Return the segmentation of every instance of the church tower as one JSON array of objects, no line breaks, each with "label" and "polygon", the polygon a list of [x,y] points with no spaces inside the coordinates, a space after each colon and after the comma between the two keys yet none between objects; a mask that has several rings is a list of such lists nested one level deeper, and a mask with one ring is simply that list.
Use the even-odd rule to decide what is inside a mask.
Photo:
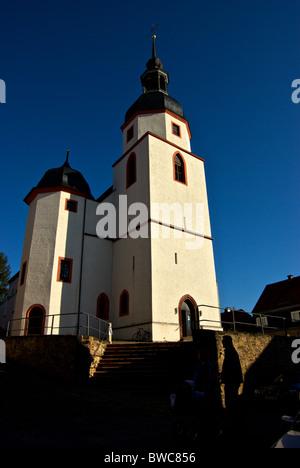
[{"label": "church tower", "polygon": [[[137,338],[137,330],[141,330],[139,338],[154,341],[176,341],[191,336],[194,329],[200,327],[221,329],[218,296],[203,159],[191,152],[189,124],[178,101],[169,95],[169,77],[156,53],[154,35],[152,54],[141,77],[142,93],[126,112],[124,123],[121,128],[123,137],[123,154],[113,165],[113,185],[97,199],[92,196],[89,186],[81,173],[71,168],[67,158],[62,166],[48,170],[39,182],[24,199],[29,208],[23,251],[12,333],[21,335],[40,334],[86,334],[112,323],[114,339],[133,340]],[[113,229],[99,234],[99,226],[106,226],[106,212],[112,213]]]},{"label": "church tower", "polygon": [[[219,302],[215,271],[213,251],[203,159],[192,153],[190,143],[191,133],[181,105],[168,94],[169,77],[156,53],[155,36],[153,36],[152,54],[141,77],[143,93],[126,112],[124,124],[121,128],[123,133],[123,155],[114,165],[114,186],[116,198],[126,195],[127,205],[132,207],[137,202],[147,206],[148,219],[143,218],[139,234],[135,230],[133,239],[130,233],[130,225],[127,233],[114,243],[112,292],[114,304],[111,318],[117,338],[129,339],[140,326],[153,341],[176,341],[192,334],[192,329],[199,327],[199,305],[211,305],[218,308]],[[202,307],[202,323],[205,328],[220,328],[220,315],[217,309]]]},{"label": "church tower", "polygon": [[88,184],[81,173],[71,168],[68,161],[69,151],[63,165],[57,168],[49,169],[35,187],[33,187],[24,200],[29,206],[21,264],[20,279],[16,301],[13,328],[13,333],[21,335],[44,334],[73,334],[78,329],[81,298],[83,242],[86,221],[87,203],[93,203],[93,198]]}]

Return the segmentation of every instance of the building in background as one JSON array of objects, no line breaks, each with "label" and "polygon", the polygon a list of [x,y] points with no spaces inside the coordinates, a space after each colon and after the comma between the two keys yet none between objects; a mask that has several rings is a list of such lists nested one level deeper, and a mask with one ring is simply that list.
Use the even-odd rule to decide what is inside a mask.
[{"label": "building in background", "polygon": [[289,275],[287,280],[267,285],[260,297],[252,312],[255,321],[258,326],[262,325],[270,331],[280,329],[291,334],[300,334],[300,276],[296,277]]}]

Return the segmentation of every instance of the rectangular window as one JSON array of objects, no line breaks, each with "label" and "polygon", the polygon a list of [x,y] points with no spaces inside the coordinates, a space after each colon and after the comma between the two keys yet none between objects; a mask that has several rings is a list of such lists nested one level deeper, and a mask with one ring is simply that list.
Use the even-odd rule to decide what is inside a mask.
[{"label": "rectangular window", "polygon": [[180,126],[172,122],[172,133],[177,136],[180,137],[181,137],[181,133]]},{"label": "rectangular window", "polygon": [[58,270],[57,281],[61,282],[70,283],[71,283],[72,273],[72,266],[73,260],[60,257],[59,259]]},{"label": "rectangular window", "polygon": [[25,280],[26,270],[27,262],[24,262],[22,266],[22,269],[20,282],[20,286],[24,284]]},{"label": "rectangular window", "polygon": [[261,316],[256,318],[256,325],[259,326],[268,326],[268,318],[264,316]]},{"label": "rectangular window", "polygon": [[77,209],[78,203],[77,201],[69,199],[66,199],[65,206],[65,210],[72,212],[77,213]]},{"label": "rectangular window", "polygon": [[300,311],[293,311],[295,312],[291,312],[291,318],[293,322],[300,321]]},{"label": "rectangular window", "polygon": [[128,129],[127,134],[127,143],[133,138],[134,134],[134,127],[132,126]]}]

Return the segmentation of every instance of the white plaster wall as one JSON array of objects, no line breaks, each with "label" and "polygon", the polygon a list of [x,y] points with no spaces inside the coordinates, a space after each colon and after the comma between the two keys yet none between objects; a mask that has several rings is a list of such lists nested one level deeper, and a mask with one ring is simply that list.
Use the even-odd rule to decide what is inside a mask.
[{"label": "white plaster wall", "polygon": [[[81,267],[81,257],[84,211],[85,207],[85,198],[64,192],[52,192],[54,193],[38,194],[31,204],[29,208],[21,265],[27,260],[26,276],[24,285],[19,287],[15,311],[15,317],[25,317],[28,309],[35,304],[43,306],[48,316],[55,315],[54,319],[47,317],[45,324],[45,334],[54,333],[59,333],[59,327],[65,327],[60,333],[75,332],[71,327],[76,326],[77,319],[75,315],[67,317],[62,317],[58,315],[68,313],[77,314],[79,302],[79,283]],[[72,259],[72,283],[64,283],[57,281],[59,257]],[[78,201],[77,212],[73,213],[65,210],[66,198]]]},{"label": "white plaster wall", "polygon": [[[167,112],[160,112],[156,113],[150,113],[148,114],[144,113],[136,116],[123,130],[123,154],[125,154],[145,133],[150,132],[179,146],[187,151],[191,151],[190,138],[187,122],[183,119],[178,118],[175,114],[171,114]],[[179,126],[181,131],[181,136],[174,135],[172,131],[172,121]],[[133,138],[127,143],[127,132],[133,125]]]},{"label": "white plaster wall", "polygon": [[[129,237],[126,239],[121,239],[114,243],[113,262],[113,282],[112,305],[112,319],[114,330],[114,337],[120,339],[132,339],[134,334],[137,330],[137,325],[150,331],[152,326],[148,323],[152,321],[151,298],[151,273],[150,244],[149,239],[133,239]],[[119,315],[119,301],[121,293],[124,289],[128,291],[129,295],[129,315],[121,317]]]},{"label": "white plaster wall", "polygon": [[[55,242],[56,238],[56,230],[59,212],[60,194],[59,192],[48,194],[40,194],[34,199],[29,208],[22,255],[20,271],[22,271],[22,266],[25,261],[27,262],[26,269],[25,281],[23,285],[19,285],[16,301],[15,312],[15,319],[25,318],[27,310],[34,304],[41,304],[45,309],[47,314],[49,313],[51,286],[53,267]],[[14,322],[13,330],[20,329],[18,334],[23,334],[24,330],[25,320]]]},{"label": "white plaster wall", "polygon": [[96,316],[97,308],[97,301],[98,297],[101,293],[105,293],[109,299],[111,309],[112,297],[111,291],[112,279],[112,251],[113,245],[112,241],[101,239],[97,237],[85,236],[83,266],[83,270],[81,294],[81,304],[80,311],[95,316]]},{"label": "white plaster wall", "polygon": [[[151,243],[152,281],[153,336],[153,340],[178,340],[180,335],[179,324],[179,314],[175,312],[181,298],[188,293],[198,304],[208,304],[218,306],[219,302],[213,252],[212,240],[197,236],[191,237],[178,230],[159,227],[159,239],[157,233],[158,224],[151,222],[152,239]],[[187,185],[174,181],[173,163],[174,147],[151,136],[149,141],[150,175],[150,203],[165,203],[170,204],[177,203],[182,207],[182,214],[181,221],[171,217],[171,223],[176,227],[184,227],[184,203],[192,204],[192,211],[191,230],[210,238],[211,232],[203,161],[184,151],[179,151],[185,160],[187,175]],[[204,223],[200,223],[200,230],[196,222],[196,203],[203,204]],[[209,313],[209,319],[219,321],[219,312],[212,309]],[[156,213],[151,209],[151,219],[157,219]],[[164,221],[160,211],[158,221]],[[170,238],[162,239],[162,232]],[[170,325],[160,325],[159,322],[164,322]],[[177,264],[175,264],[175,252],[177,256]]]},{"label": "white plaster wall", "polygon": [[[199,304],[208,304],[218,306],[219,301],[215,270],[204,166],[203,161],[190,153],[190,142],[188,129],[185,123],[171,115],[162,113],[137,116],[134,122],[140,132],[135,132],[136,139],[149,131],[169,140],[170,144],[150,134],[132,149],[137,154],[137,182],[126,192],[126,163],[130,153],[117,164],[114,173],[114,185],[121,193],[128,193],[128,201],[142,201],[148,205],[152,239],[144,245],[142,250],[144,270],[144,285],[137,290],[132,288],[132,274],[126,266],[131,264],[133,254],[139,251],[135,245],[136,241],[130,242],[126,240],[118,241],[114,246],[114,266],[113,275],[115,284],[118,285],[113,296],[118,299],[121,291],[125,288],[136,297],[138,303],[143,303],[143,292],[148,284],[152,321],[153,340],[158,341],[168,340],[176,342],[180,337],[178,306],[180,299],[188,293]],[[179,204],[182,210],[179,219],[171,216],[170,224],[181,229],[185,228],[199,235],[189,237],[181,231],[158,226],[153,220],[160,222],[165,221],[161,212],[157,213],[152,208],[153,204]],[[176,152],[180,153],[185,160],[186,168],[187,185],[174,181],[173,157]],[[218,322],[220,317],[217,309],[206,309],[201,319],[208,319]],[[203,222],[197,224],[196,202],[203,207]],[[184,204],[190,204],[192,208],[192,219],[185,219]],[[172,121],[181,127],[181,139],[172,133]],[[115,323],[132,324],[132,317],[124,317],[119,320],[116,314]],[[141,309],[136,317],[142,322],[148,318]],[[151,259],[151,266],[147,265],[147,258]],[[123,338],[129,338],[124,329]],[[162,233],[170,238],[163,240]],[[115,306],[118,315],[119,302]],[[175,264],[175,252],[177,256],[177,264]],[[190,248],[197,244],[197,248]]]},{"label": "white plaster wall", "polygon": [[[166,139],[171,142],[188,151],[191,151],[190,138],[187,123],[180,119],[167,113],[166,112],[165,117]],[[180,136],[174,135],[172,128],[172,123],[177,124],[180,128]]]},{"label": "white plaster wall", "polygon": [[[112,267],[112,261],[113,241],[106,239],[101,239],[97,236],[96,229],[97,223],[101,217],[95,213],[99,204],[97,201],[87,200],[86,210],[85,233],[83,253],[82,274],[81,297],[80,311],[95,316],[97,312],[97,301],[98,297],[101,293],[105,293],[109,298],[111,310]],[[103,201],[106,203],[114,203],[114,195],[113,193]]]},{"label": "white plaster wall", "polygon": [[[140,238],[134,240],[129,233],[126,238],[120,239],[113,243],[113,249],[112,318],[114,329],[114,337],[120,339],[132,339],[133,335],[137,330],[136,326],[140,324],[151,322],[151,277],[150,244],[149,238],[144,239]],[[127,203],[128,209],[132,203],[138,202],[149,206],[149,175],[148,152],[148,139],[146,138],[139,143],[134,149],[136,156],[136,161],[137,181],[127,189],[126,186],[126,166],[130,153],[117,164],[114,168],[114,174],[115,202],[119,213],[118,203],[119,199],[119,195],[127,195]],[[125,288],[129,292],[130,304],[130,311],[129,316],[119,317],[119,301],[120,295]],[[127,216],[127,224],[139,215],[139,211],[135,213]],[[145,227],[148,231],[148,210],[147,213],[147,223]],[[135,264],[133,269],[133,256]],[[151,325],[148,330],[151,331]]]},{"label": "white plaster wall", "polygon": [[[154,330],[153,339],[160,341],[165,339],[177,341],[180,337],[178,305],[181,298],[187,294],[191,296],[195,300],[198,305],[203,304],[218,306],[219,302],[216,280],[213,255],[212,244],[210,240],[205,239],[201,249],[195,250],[186,250],[186,238],[183,235],[182,239],[152,239],[151,247],[152,273],[152,301]],[[219,322],[219,311],[214,309],[205,309],[204,314],[201,318],[202,320],[207,319]],[[159,322],[164,322],[171,325],[165,326],[159,325]],[[177,265],[175,262],[175,252],[177,255]],[[211,325],[207,322],[202,323],[206,326]],[[214,322],[214,326],[219,325]]]}]

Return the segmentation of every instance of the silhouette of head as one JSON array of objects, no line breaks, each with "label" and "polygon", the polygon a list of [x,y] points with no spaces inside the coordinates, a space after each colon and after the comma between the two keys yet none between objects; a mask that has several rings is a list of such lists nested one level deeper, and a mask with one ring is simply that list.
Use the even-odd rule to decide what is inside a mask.
[{"label": "silhouette of head", "polygon": [[228,335],[225,335],[222,340],[223,346],[225,348],[233,347],[232,337]]}]

